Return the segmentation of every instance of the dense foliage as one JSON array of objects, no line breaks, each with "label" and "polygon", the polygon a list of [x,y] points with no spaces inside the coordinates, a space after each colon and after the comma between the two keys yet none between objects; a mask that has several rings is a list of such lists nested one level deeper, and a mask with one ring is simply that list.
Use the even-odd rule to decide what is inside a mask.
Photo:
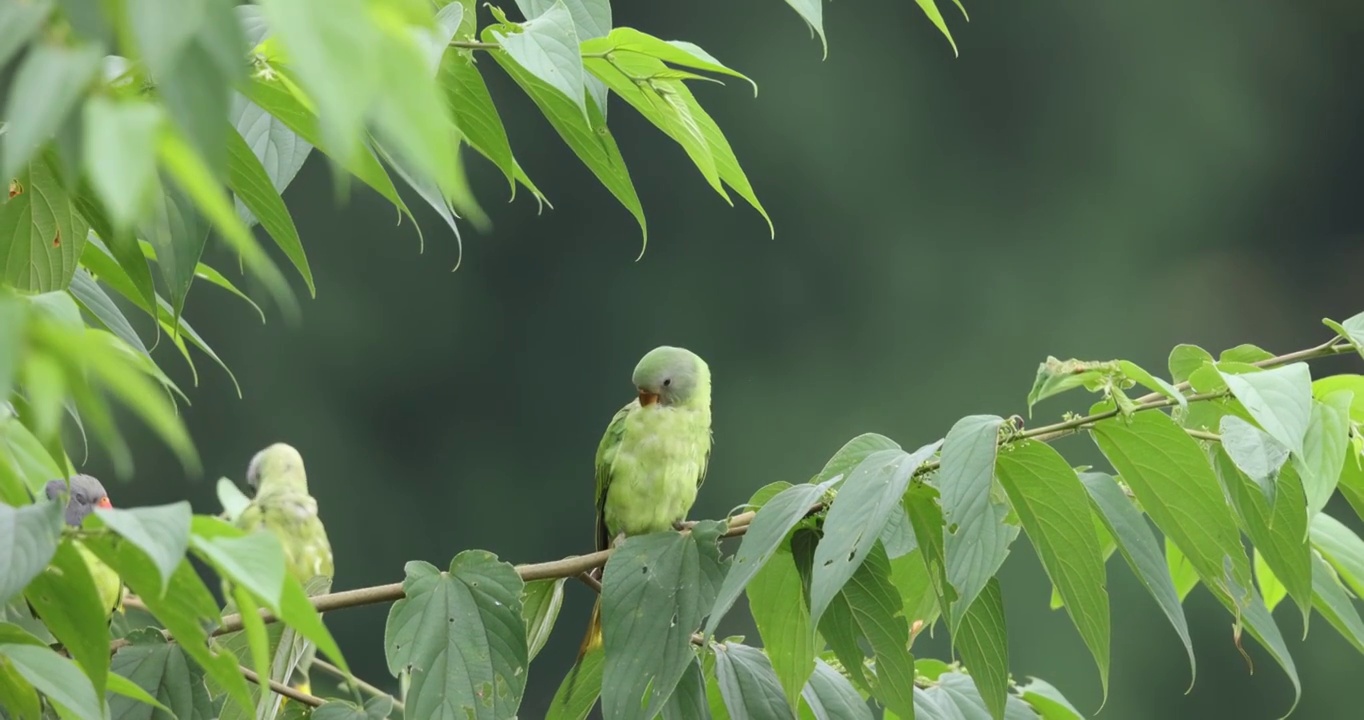
[{"label": "dense foliage", "polygon": [[[1319,346],[1280,356],[1247,344],[1214,355],[1191,345],[1173,349],[1166,380],[1127,361],[1042,363],[1028,405],[1080,387],[1101,395],[1096,405],[1048,426],[983,414],[959,419],[942,438],[908,451],[881,434],[854,437],[807,480],[764,485],[738,514],[671,532],[631,537],[613,551],[516,566],[478,549],[459,552],[445,569],[412,561],[402,584],[326,593],[287,574],[279,541],[226,522],[245,500],[230,480],[219,482],[225,516],[193,514],[188,504],[97,510],[78,528],[64,528],[61,503],[45,500],[44,483],[76,472],[67,444],[91,436],[126,476],[134,464],[119,428],[121,405],[146,423],[196,472],[197,454],[174,405],[187,398],[150,356],[163,334],[193,367],[190,346],[219,359],[182,313],[195,279],[256,304],[225,275],[201,262],[211,234],[220,238],[288,316],[298,307],[287,278],[250,229],[258,223],[313,292],[304,245],[280,195],[315,148],[328,159],[340,193],[356,178],[412,218],[393,173],[459,234],[463,223],[487,227],[462,170],[466,146],[500,169],[510,188],[545,198],[517,161],[483,77],[494,64],[513,79],[582,162],[648,233],[645,215],[605,118],[612,93],[677,143],[722,199],[733,193],[767,217],[727,139],[690,90],[692,80],[747,78],[695,45],[613,25],[607,0],[517,0],[513,8],[457,2],[413,0],[107,1],[21,0],[0,5],[0,66],[13,69],[0,153],[9,194],[0,208],[0,708],[11,718],[150,718],[153,706],[178,718],[251,717],[263,690],[290,694],[282,714],[321,718],[443,717],[512,718],[518,713],[535,657],[555,627],[568,578],[601,591],[604,643],[561,682],[550,716],[583,718],[599,700],[606,718],[956,718],[1081,718],[1056,689],[1038,678],[1018,685],[1010,676],[999,567],[1025,532],[1107,688],[1111,623],[1105,567],[1116,550],[1153,596],[1194,661],[1182,600],[1201,585],[1233,615],[1235,643],[1248,631],[1299,688],[1298,674],[1270,611],[1286,599],[1307,618],[1313,611],[1363,653],[1364,627],[1352,597],[1364,590],[1364,541],[1322,509],[1337,490],[1364,516],[1364,375],[1313,376],[1306,360],[1364,351],[1364,314],[1329,326],[1334,335]],[[397,702],[352,678],[320,612],[392,601],[383,652],[404,689]],[[282,626],[313,644],[349,682],[337,699],[287,689],[272,669]],[[133,595],[107,623],[87,555],[115,568]],[[1082,433],[1092,438],[1113,472],[1073,467],[1048,441]],[[953,640],[953,661],[914,657],[913,640],[940,624]],[[762,642],[715,632],[743,596]],[[824,42],[819,0],[787,0]],[[224,608],[192,561],[213,571],[233,601]],[[125,313],[146,313],[156,334],[150,347]],[[931,21],[951,40],[934,0],[917,0]]]}]

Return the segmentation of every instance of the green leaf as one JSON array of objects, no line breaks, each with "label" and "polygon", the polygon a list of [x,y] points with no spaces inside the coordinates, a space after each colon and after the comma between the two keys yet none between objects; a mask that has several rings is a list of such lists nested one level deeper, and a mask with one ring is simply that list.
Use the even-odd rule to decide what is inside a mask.
[{"label": "green leaf", "polygon": [[49,501],[17,508],[0,503],[0,603],[7,603],[44,570],[57,551],[63,525],[63,507],[56,502]]},{"label": "green leaf", "polygon": [[1323,323],[1336,332],[1348,342],[1364,357],[1364,313],[1359,313],[1342,322],[1338,322],[1328,319],[1323,319]]},{"label": "green leaf", "polygon": [[230,653],[209,645],[206,629],[222,623],[216,601],[187,559],[182,559],[163,591],[160,572],[154,562],[138,547],[110,536],[87,538],[86,544],[99,558],[118,572],[125,582],[154,615],[175,637],[178,645],[216,682],[224,687],[234,701],[250,706],[250,692],[235,657]]},{"label": "green leaf", "polygon": [[807,484],[791,486],[767,501],[757,513],[733,558],[730,569],[720,587],[714,606],[710,609],[704,635],[708,637],[713,635],[720,622],[747,585],[780,548],[784,546],[790,532],[809,512],[812,505],[817,502],[838,478],[832,478],[817,485]]},{"label": "green leaf", "polygon": [[1310,372],[1306,363],[1300,362],[1264,371],[1245,374],[1219,373],[1233,394],[1267,433],[1299,455],[1303,452],[1303,439],[1310,423],[1312,391]]},{"label": "green leaf", "polygon": [[1354,394],[1350,391],[1337,391],[1326,395],[1319,401],[1313,401],[1310,422],[1304,441],[1304,450],[1297,467],[1302,478],[1307,502],[1307,515],[1313,516],[1320,512],[1330,499],[1340,480],[1349,447],[1350,409]]},{"label": "green leaf", "polygon": [[516,165],[505,129],[485,83],[475,64],[471,51],[452,47],[445,52],[438,69],[437,80],[445,95],[447,105],[452,112],[465,141],[502,171],[514,192]]},{"label": "green leaf", "polygon": [[[1285,671],[1294,687],[1295,694],[1293,703],[1283,717],[1290,715],[1301,697],[1301,686],[1295,665],[1288,651],[1282,636],[1260,596],[1250,586],[1242,586],[1233,574],[1229,573],[1223,577],[1227,592],[1231,599],[1219,597],[1233,612],[1251,633],[1270,653]],[[1239,622],[1236,634],[1239,638]]]},{"label": "green leaf", "polygon": [[280,605],[286,574],[286,561],[280,540],[271,532],[243,532],[219,519],[201,516],[193,518],[193,531],[190,541],[197,555],[213,566],[223,578],[248,590],[268,607],[276,610]]},{"label": "green leaf", "polygon": [[983,591],[972,604],[963,617],[959,632],[954,638],[953,646],[961,653],[962,659],[992,716],[998,720],[1003,718],[1008,694],[1008,666],[1007,635],[1002,596],[997,578],[991,577]]},{"label": "green leaf", "polygon": [[109,675],[108,680],[108,688],[110,692],[136,701],[141,704],[151,706],[169,712],[168,708],[153,697],[145,690],[131,681],[119,675]]},{"label": "green leaf", "polygon": [[[890,710],[910,715],[913,703],[914,660],[908,649],[910,633],[899,594],[890,579],[891,569],[883,549],[877,543],[851,579],[829,605],[828,611],[819,622],[819,630],[855,683],[874,696]],[[875,659],[875,680],[870,682],[864,673],[864,653],[869,649]]]},{"label": "green leaf", "polygon": [[1348,642],[1360,652],[1364,654],[1364,623],[1345,589],[1337,578],[1335,572],[1315,551],[1311,556],[1311,568],[1313,592],[1313,606]]},{"label": "green leaf", "polygon": [[519,25],[520,32],[510,32],[506,25],[487,29],[509,58],[527,72],[578,106],[584,120],[588,119],[586,112],[583,60],[579,48],[579,40],[571,13],[561,0],[557,0],[540,14]]},{"label": "green leaf", "polygon": [[604,658],[604,649],[600,645],[585,655],[579,660],[577,677],[571,674],[564,677],[551,702],[544,720],[584,720],[595,705],[601,690]]},{"label": "green leaf", "polygon": [[914,473],[942,445],[940,440],[908,453],[898,450],[879,451],[868,456],[844,481],[825,518],[823,538],[816,549],[810,596],[812,622],[817,624],[826,608],[868,554],[892,513],[901,506],[902,498]]},{"label": "green leaf", "polygon": [[1074,707],[1055,687],[1037,677],[1030,677],[1029,682],[1018,687],[1019,695],[1037,711],[1042,720],[1084,720],[1083,716]]},{"label": "green leaf", "polygon": [[405,715],[424,718],[501,718],[513,716],[524,692],[528,653],[521,599],[523,584],[513,567],[485,551],[469,550],[454,556],[447,575],[428,563],[413,561],[405,565],[404,598],[392,606],[385,629],[385,648],[390,672],[396,676],[405,668],[412,668],[411,684],[407,694]]},{"label": "green leaf", "polygon": [[[807,593],[790,544],[782,543],[747,585],[748,606],[789,706],[794,709],[815,665],[816,643],[809,617]],[[805,557],[807,564],[812,560],[812,554]],[[738,571],[732,568],[728,575],[732,576]]]},{"label": "green leaf", "polygon": [[944,555],[947,581],[958,593],[949,616],[949,628],[954,635],[966,610],[1002,565],[1009,552],[1008,547],[1018,534],[1018,527],[1005,523],[1008,505],[995,495],[994,469],[997,452],[998,430],[1004,419],[991,415],[973,415],[960,419],[947,434],[942,451],[942,463],[934,481],[939,489],[944,525]]},{"label": "green leaf", "polygon": [[1127,360],[1118,361],[1121,372],[1129,379],[1176,402],[1183,409],[1187,409],[1188,405],[1187,400],[1181,392],[1169,383]]},{"label": "green leaf", "polygon": [[919,6],[934,25],[944,36],[949,42],[954,52],[954,56],[958,56],[958,49],[946,25],[945,21],[936,6],[934,0],[916,0]]},{"label": "green leaf", "polygon": [[128,229],[149,207],[157,185],[155,154],[156,140],[165,117],[159,105],[141,100],[118,102],[101,95],[93,95],[86,103],[84,110],[84,171],[118,229]]},{"label": "green leaf", "polygon": [[1179,344],[1173,349],[1169,357],[1168,365],[1173,381],[1177,383],[1187,382],[1194,372],[1208,364],[1214,362],[1213,356],[1205,350],[1197,346],[1188,344]]},{"label": "green leaf", "polygon": [[228,172],[227,177],[229,187],[266,230],[297,269],[305,281],[312,296],[316,296],[314,281],[294,222],[266,170],[241,135],[233,129],[227,133]]},{"label": "green leaf", "polygon": [[80,664],[98,696],[103,696],[109,669],[109,648],[110,640],[106,612],[89,568],[71,538],[61,543],[46,570],[35,576],[23,593],[45,625],[67,650],[70,656]]},{"label": "green leaf", "polygon": [[692,656],[691,636],[713,604],[727,564],[721,561],[717,542],[724,525],[705,520],[685,535],[669,531],[628,537],[614,552],[604,568],[601,616],[605,654],[601,699],[603,715],[610,718],[652,717],[660,711],[681,678]]},{"label": "green leaf", "polygon": [[239,515],[250,503],[250,499],[230,479],[221,477],[216,486],[216,494],[223,509],[222,517],[228,522],[234,523]]},{"label": "green leaf", "polygon": [[827,58],[828,45],[822,24],[822,0],[786,0],[787,4],[797,12],[810,28],[813,34],[817,34],[821,42],[824,57]]},{"label": "green leaf", "polygon": [[1176,589],[1160,548],[1144,517],[1111,476],[1103,473],[1086,472],[1079,474],[1092,503],[1116,543],[1118,549],[1136,576],[1162,609],[1182,641],[1190,663],[1191,685],[1196,678],[1196,664],[1187,621],[1181,605],[1182,597]]},{"label": "green leaf", "polygon": [[160,581],[156,587],[157,592],[161,592],[183,561],[189,544],[192,516],[190,504],[185,500],[171,504],[127,509],[97,509],[96,514],[103,523],[142,551],[151,562]]},{"label": "green leaf", "polygon": [[782,690],[773,672],[767,657],[761,650],[740,643],[727,642],[713,645],[715,653],[715,672],[725,706],[733,720],[795,720],[795,716],[785,701]]},{"label": "green leaf", "polygon": [[1110,619],[1103,554],[1095,529],[1087,492],[1074,471],[1056,451],[1044,443],[1029,440],[1012,444],[1000,452],[996,467],[1000,481],[1011,500],[1048,576],[1056,587],[1074,624],[1096,661],[1106,698],[1110,657]]},{"label": "green leaf", "polygon": [[0,707],[13,714],[20,720],[42,720],[42,708],[38,694],[31,684],[20,675],[11,662],[0,655]]},{"label": "green leaf", "polygon": [[1160,412],[1143,412],[1124,420],[1115,418],[1098,422],[1091,432],[1093,439],[1129,487],[1144,510],[1190,562],[1200,578],[1212,587],[1221,586],[1224,556],[1231,558],[1238,585],[1248,587],[1250,583],[1250,564],[1240,540],[1240,532],[1222,488],[1202,448],[1165,414]]},{"label": "green leaf", "polygon": [[1266,501],[1254,482],[1239,471],[1225,450],[1216,452],[1214,467],[1238,512],[1247,534],[1269,567],[1301,609],[1305,628],[1309,619],[1312,606],[1312,575],[1310,555],[1311,549],[1307,541],[1308,525],[1301,481],[1291,466],[1285,468],[1278,480],[1280,498],[1272,503]]},{"label": "green leaf", "polygon": [[[647,242],[647,226],[642,208],[623,158],[602,116],[593,103],[587,106],[587,118],[582,118],[581,103],[565,97],[556,89],[538,78],[502,52],[494,52],[490,55],[527,94],[569,147],[598,179],[635,218],[640,226],[643,236]],[[491,26],[483,31],[482,38],[486,43],[494,40]]]},{"label": "green leaf", "polygon": [[[3,166],[0,170],[0,177],[14,178],[23,166],[38,154],[39,149],[63,123],[98,70],[102,53],[96,45],[86,44],[70,47],[44,41],[32,44],[14,73],[5,107],[9,109],[6,130],[0,142],[3,153]],[[22,107],[22,113],[13,111]]]},{"label": "green leaf", "polygon": [[1313,517],[1311,521],[1311,539],[1314,546],[1339,574],[1348,587],[1358,596],[1364,596],[1364,542],[1349,528],[1334,518],[1322,513]]},{"label": "green leaf", "polygon": [[1033,407],[1041,401],[1078,387],[1084,387],[1093,391],[1100,389],[1105,379],[1120,372],[1117,362],[1089,362],[1073,359],[1062,361],[1050,355],[1045,362],[1039,364],[1033,385],[1027,397],[1028,410],[1030,415]]},{"label": "green leaf", "polygon": [[25,644],[0,644],[0,657],[6,658],[20,675],[60,708],[59,714],[66,718],[102,718],[102,703],[90,681],[75,663],[48,648]]},{"label": "green leaf", "polygon": [[53,9],[52,0],[33,0],[29,2],[7,3],[0,7],[0,66],[4,66],[27,44],[44,22]]},{"label": "green leaf", "polygon": [[687,669],[673,694],[664,708],[662,716],[663,720],[709,720],[710,716],[704,676],[699,657],[688,663]]},{"label": "green leaf", "polygon": [[120,309],[94,279],[86,268],[82,267],[73,275],[71,284],[68,289],[74,298],[97,319],[99,323],[134,349],[144,355],[148,354],[147,348]]},{"label": "green leaf", "polygon": [[1263,362],[1275,358],[1274,354],[1270,352],[1252,344],[1241,344],[1223,351],[1219,354],[1218,363],[1226,362],[1250,364]]},{"label": "green leaf", "polygon": [[648,56],[671,64],[728,75],[748,81],[757,95],[757,85],[751,78],[724,65],[699,47],[691,43],[680,41],[665,41],[630,27],[618,27],[613,29],[604,37],[584,40],[581,44],[582,54],[634,53]]},{"label": "green leaf", "polygon": [[314,720],[383,720],[389,716],[393,707],[393,698],[386,696],[375,696],[366,701],[363,707],[347,702],[339,700],[329,700],[312,712],[310,717]]},{"label": "green leaf", "polygon": [[1199,576],[1192,564],[1173,542],[1167,534],[1164,538],[1164,547],[1167,566],[1177,593],[1181,603],[1199,582]]},{"label": "green leaf", "polygon": [[523,616],[526,624],[528,649],[527,662],[533,660],[548,639],[559,614],[563,598],[564,578],[533,581],[526,583],[522,595]]},{"label": "green leaf", "polygon": [[[233,92],[229,120],[260,163],[269,178],[276,195],[281,194],[292,182],[312,151],[313,146],[288,127],[285,123],[271,115],[239,93]],[[238,196],[235,201],[236,211],[250,227],[259,221]],[[243,7],[259,10],[259,6],[251,5]]]},{"label": "green leaf", "polygon": [[886,436],[875,433],[864,433],[853,438],[843,445],[826,463],[819,473],[810,480],[810,484],[816,484],[837,478],[844,479],[869,456],[878,451],[885,450],[900,450],[901,446]]},{"label": "green leaf", "polygon": [[158,151],[158,157],[163,167],[215,228],[223,239],[240,255],[246,266],[259,276],[265,286],[286,309],[296,310],[295,301],[283,276],[235,212],[228,196],[212,175],[209,168],[190,146],[176,133],[166,132],[161,135]]},{"label": "green leaf", "polygon": [[918,552],[924,566],[929,586],[934,594],[934,608],[938,609],[952,606],[957,601],[955,589],[948,582],[944,557],[944,537],[946,526],[938,500],[938,491],[930,485],[919,483],[911,485],[903,500],[916,536],[923,539]]},{"label": "green leaf", "polygon": [[816,720],[873,720],[872,711],[866,702],[847,678],[821,659],[816,658],[813,673],[801,692],[801,697]]},{"label": "green leaf", "polygon": [[1236,416],[1228,415],[1221,419],[1220,432],[1222,447],[1235,466],[1255,483],[1270,505],[1274,504],[1280,470],[1289,459],[1290,450],[1271,436]]},{"label": "green leaf", "polygon": [[[10,185],[12,195],[0,207],[0,280],[19,290],[40,293],[65,289],[74,273],[86,239],[88,224],[74,207],[70,197],[60,183],[51,166],[45,159],[39,158],[26,165],[17,174],[16,184]],[[13,135],[12,131],[3,135],[7,139]]]},{"label": "green leaf", "polygon": [[1252,548],[1252,558],[1256,584],[1265,602],[1267,608],[1271,613],[1280,602],[1288,596],[1287,589],[1274,573],[1258,548]]},{"label": "green leaf", "polygon": [[1364,375],[1354,374],[1337,374],[1315,380],[1312,384],[1314,398],[1323,402],[1328,395],[1341,390],[1348,390],[1352,392],[1354,398],[1350,407],[1350,419],[1356,423],[1364,423]]},{"label": "green leaf", "polygon": [[[16,375],[20,366],[20,353],[22,349],[27,319],[28,304],[7,290],[0,290],[0,397],[8,398]],[[11,501],[17,504],[20,500],[14,497]]]},{"label": "green leaf", "polygon": [[[149,694],[169,712],[182,720],[208,719],[195,711],[208,705],[209,696],[203,680],[204,671],[190,660],[179,644],[168,643],[159,631],[148,628],[134,633],[125,638],[132,643],[121,647],[112,658],[111,669],[115,676],[121,677]],[[144,702],[126,697],[109,698],[111,720],[129,720],[154,717]]]},{"label": "green leaf", "polygon": [[[960,672],[947,672],[939,676],[937,685],[923,692],[923,696],[936,705],[936,712],[921,713],[919,717],[923,720],[932,720],[936,718],[954,718],[983,719],[990,716],[983,700],[967,675]],[[1010,695],[1007,699],[1005,714],[1006,720],[1035,720],[1037,716],[1018,696]],[[922,707],[919,700],[921,695],[916,694],[916,709]]]}]

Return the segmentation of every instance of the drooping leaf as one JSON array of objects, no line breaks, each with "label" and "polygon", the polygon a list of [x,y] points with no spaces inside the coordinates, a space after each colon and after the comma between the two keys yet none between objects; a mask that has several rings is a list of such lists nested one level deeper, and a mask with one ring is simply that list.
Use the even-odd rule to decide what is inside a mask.
[{"label": "drooping leaf", "polygon": [[0,603],[7,603],[47,566],[57,551],[64,522],[62,506],[55,502],[41,502],[37,504],[15,508],[7,504],[0,504]]},{"label": "drooping leaf", "polygon": [[1304,449],[1300,461],[1296,465],[1302,478],[1307,504],[1307,515],[1314,516],[1326,505],[1340,481],[1349,448],[1350,407],[1353,399],[1352,391],[1338,391],[1326,395],[1319,401],[1312,401],[1311,419],[1304,441]]},{"label": "drooping leaf", "polygon": [[565,676],[550,703],[545,720],[584,720],[596,703],[601,691],[604,656],[604,649],[599,646],[589,651],[580,661],[576,677],[571,674]]},{"label": "drooping leaf", "polygon": [[156,569],[161,582],[157,587],[159,591],[172,576],[183,560],[189,543],[192,515],[190,504],[185,500],[171,504],[127,509],[97,509],[96,514],[104,524],[142,551]]},{"label": "drooping leaf", "polygon": [[813,34],[817,34],[821,42],[824,57],[827,58],[828,47],[822,23],[822,0],[786,0],[787,4],[793,8],[808,25]]},{"label": "drooping leaf", "polygon": [[1364,541],[1349,528],[1338,520],[1322,512],[1311,519],[1311,537],[1313,545],[1336,571],[1345,584],[1358,596],[1364,597]]},{"label": "drooping leaf", "polygon": [[1075,472],[1055,450],[1043,443],[1028,440],[1011,444],[999,454],[996,467],[1000,479],[1047,573],[1064,601],[1066,610],[1096,661],[1106,697],[1109,665],[1110,618],[1103,555],[1095,529],[1088,495]]},{"label": "drooping leaf", "polygon": [[23,643],[2,643],[0,647],[0,656],[6,659],[22,677],[45,695],[55,704],[59,705],[76,718],[102,718],[102,704],[89,679],[73,661],[60,655],[50,648]]},{"label": "drooping leaf", "polygon": [[1162,609],[1182,641],[1190,662],[1191,684],[1196,679],[1196,665],[1187,620],[1182,609],[1182,597],[1175,586],[1160,547],[1141,513],[1132,503],[1111,476],[1103,473],[1087,472],[1079,474],[1091,501],[1116,543],[1117,547],[1137,577]]},{"label": "drooping leaf", "polygon": [[584,73],[578,38],[572,15],[562,0],[557,0],[539,14],[519,25],[519,32],[509,32],[507,26],[486,29],[505,51],[510,60],[578,106],[586,121]]},{"label": "drooping leaf", "polygon": [[527,661],[533,660],[548,639],[557,619],[562,603],[564,578],[533,581],[526,583],[522,595],[522,604],[526,627],[528,648]]},{"label": "drooping leaf", "polygon": [[1324,318],[1323,323],[1338,333],[1358,351],[1364,357],[1364,313],[1359,313],[1342,322],[1338,322]]},{"label": "drooping leaf", "polygon": [[603,716],[615,718],[650,718],[660,711],[681,678],[692,657],[691,637],[712,605],[728,564],[720,559],[717,541],[723,525],[707,520],[693,527],[690,534],[663,532],[629,537],[617,548],[608,561],[603,574],[602,619],[605,654],[601,697]]},{"label": "drooping leaf", "polygon": [[795,720],[795,716],[785,701],[782,690],[773,672],[767,657],[761,650],[740,643],[726,642],[712,646],[715,652],[715,672],[725,706],[732,720]]},{"label": "drooping leaf", "polygon": [[1290,451],[1276,439],[1236,416],[1228,415],[1221,419],[1220,433],[1222,448],[1238,469],[1254,482],[1271,506],[1275,503],[1280,470],[1289,459]]},{"label": "drooping leaf", "polygon": [[290,214],[266,170],[243,137],[234,130],[229,130],[226,135],[228,169],[227,180],[238,201],[242,202],[266,230],[297,269],[315,298],[316,292],[313,277],[302,247],[301,239]]},{"label": "drooping leaf", "polygon": [[663,720],[710,720],[710,716],[704,676],[699,656],[689,664],[672,696],[664,707],[662,715]]},{"label": "drooping leaf", "polygon": [[814,669],[800,696],[815,720],[873,720],[871,708],[847,678],[821,659],[816,658]]},{"label": "drooping leaf", "polygon": [[102,604],[99,591],[84,558],[77,548],[73,538],[69,537],[61,543],[46,570],[34,577],[24,592],[24,596],[40,616],[44,624],[62,644],[73,659],[80,664],[98,696],[103,696],[109,670],[109,648],[110,638],[106,618],[106,608]]},{"label": "drooping leaf", "polygon": [[923,539],[917,552],[924,566],[929,585],[935,598],[934,606],[938,609],[952,606],[957,600],[955,589],[950,585],[946,573],[944,538],[947,529],[938,500],[938,491],[929,484],[912,484],[903,501],[916,536]]},{"label": "drooping leaf", "polygon": [[[783,543],[748,583],[747,592],[749,609],[789,705],[794,709],[815,665],[816,643],[809,617],[808,594],[803,582],[790,544]],[[804,558],[807,563],[812,561],[812,553]],[[803,545],[806,550],[813,550],[813,545]],[[730,577],[738,570],[731,569]]]},{"label": "drooping leaf", "polygon": [[155,249],[155,259],[169,296],[173,317],[178,318],[182,312],[185,300],[194,276],[194,271],[207,244],[210,228],[189,197],[172,183],[162,183],[166,191],[154,198],[151,211],[139,225],[138,233]]},{"label": "drooping leaf", "polygon": [[[58,179],[51,164],[40,156],[20,168],[19,172],[4,177],[13,179],[7,199],[1,197],[0,212],[0,280],[17,290],[40,293],[66,289],[76,269],[88,233],[88,224],[74,206],[71,198]],[[7,141],[14,133],[12,129],[3,136]]]},{"label": "drooping leaf", "polygon": [[1357,650],[1364,654],[1364,623],[1345,589],[1336,576],[1335,571],[1314,551],[1311,556],[1312,583],[1313,589],[1313,607]]},{"label": "drooping leaf", "polygon": [[0,139],[0,147],[3,151],[3,164],[0,175],[7,180],[19,174],[19,169],[38,155],[39,148],[65,120],[96,73],[102,54],[97,46],[87,43],[69,46],[41,40],[32,45],[15,71],[5,106],[9,109],[5,134]]},{"label": "drooping leaf", "polygon": [[465,141],[502,171],[514,191],[516,167],[511,147],[502,121],[480,72],[476,66],[471,51],[451,47],[445,52],[438,69],[437,80],[445,94],[446,100]]},{"label": "drooping leaf", "polygon": [[1188,559],[1171,540],[1169,535],[1165,535],[1164,542],[1165,558],[1170,575],[1181,603],[1200,581],[1198,573]]},{"label": "drooping leaf", "polygon": [[415,561],[406,564],[405,597],[393,605],[385,629],[385,645],[389,671],[396,677],[402,669],[412,669],[411,682],[406,698],[407,715],[432,719],[501,718],[514,714],[524,691],[528,659],[527,636],[521,602],[523,583],[513,567],[484,551],[463,551],[453,558],[448,574],[427,563]]},{"label": "drooping leaf", "polygon": [[954,634],[962,616],[991,577],[999,570],[1008,554],[1008,546],[1018,534],[1018,529],[1003,522],[1009,507],[993,494],[995,487],[994,472],[999,429],[1004,419],[990,415],[974,415],[960,419],[946,435],[942,452],[942,463],[936,478],[944,520],[944,552],[947,581],[956,589],[957,597],[949,614],[949,628]]},{"label": "drooping leaf", "polygon": [[914,473],[940,447],[940,440],[908,453],[897,450],[880,451],[868,456],[844,481],[825,519],[824,537],[816,549],[810,597],[812,622],[817,624],[825,609],[866,557],[892,512],[901,506],[901,499]]},{"label": "drooping leaf", "polygon": [[789,533],[809,512],[812,506],[837,479],[833,478],[817,485],[809,484],[791,486],[767,501],[757,513],[733,558],[731,568],[719,590],[714,606],[710,611],[704,634],[710,636],[746,586],[785,542]]},{"label": "drooping leaf", "polygon": [[1252,559],[1256,585],[1259,590],[1268,610],[1272,613],[1275,608],[1288,594],[1287,589],[1274,573],[1258,548],[1253,548],[1252,553]]},{"label": "drooping leaf", "polygon": [[1028,682],[1018,687],[1019,694],[1040,716],[1042,720],[1084,720],[1083,716],[1074,707],[1054,686],[1036,677],[1030,677]]},{"label": "drooping leaf", "polygon": [[953,646],[961,653],[963,663],[968,670],[992,717],[999,720],[1003,717],[1008,694],[1008,662],[1007,637],[1002,596],[997,578],[992,577],[962,618],[958,633],[954,638]]},{"label": "drooping leaf", "polygon": [[159,105],[141,100],[117,102],[95,94],[87,102],[84,109],[84,170],[94,189],[99,195],[115,226],[126,230],[147,209],[157,186],[155,162],[156,135],[165,117]]}]

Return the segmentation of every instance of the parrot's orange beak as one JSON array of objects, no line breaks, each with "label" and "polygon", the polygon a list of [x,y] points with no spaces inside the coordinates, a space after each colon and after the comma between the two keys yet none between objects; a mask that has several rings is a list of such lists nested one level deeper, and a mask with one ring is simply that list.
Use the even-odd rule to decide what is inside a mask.
[{"label": "parrot's orange beak", "polygon": [[657,402],[659,398],[658,394],[641,390],[638,394],[640,405],[646,407]]},{"label": "parrot's orange beak", "polygon": [[112,504],[107,495],[99,500],[96,504],[97,507],[107,509],[112,509]]}]

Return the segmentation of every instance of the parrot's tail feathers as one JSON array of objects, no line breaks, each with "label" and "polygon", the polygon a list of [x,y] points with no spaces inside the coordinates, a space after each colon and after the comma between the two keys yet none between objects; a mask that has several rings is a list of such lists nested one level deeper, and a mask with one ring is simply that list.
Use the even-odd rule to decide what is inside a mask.
[{"label": "parrot's tail feathers", "polygon": [[565,704],[569,702],[573,696],[574,688],[584,659],[588,653],[602,646],[603,642],[602,635],[600,614],[601,606],[601,599],[599,595],[593,608],[587,631],[582,642],[576,659],[569,676],[566,691],[563,696]]}]

